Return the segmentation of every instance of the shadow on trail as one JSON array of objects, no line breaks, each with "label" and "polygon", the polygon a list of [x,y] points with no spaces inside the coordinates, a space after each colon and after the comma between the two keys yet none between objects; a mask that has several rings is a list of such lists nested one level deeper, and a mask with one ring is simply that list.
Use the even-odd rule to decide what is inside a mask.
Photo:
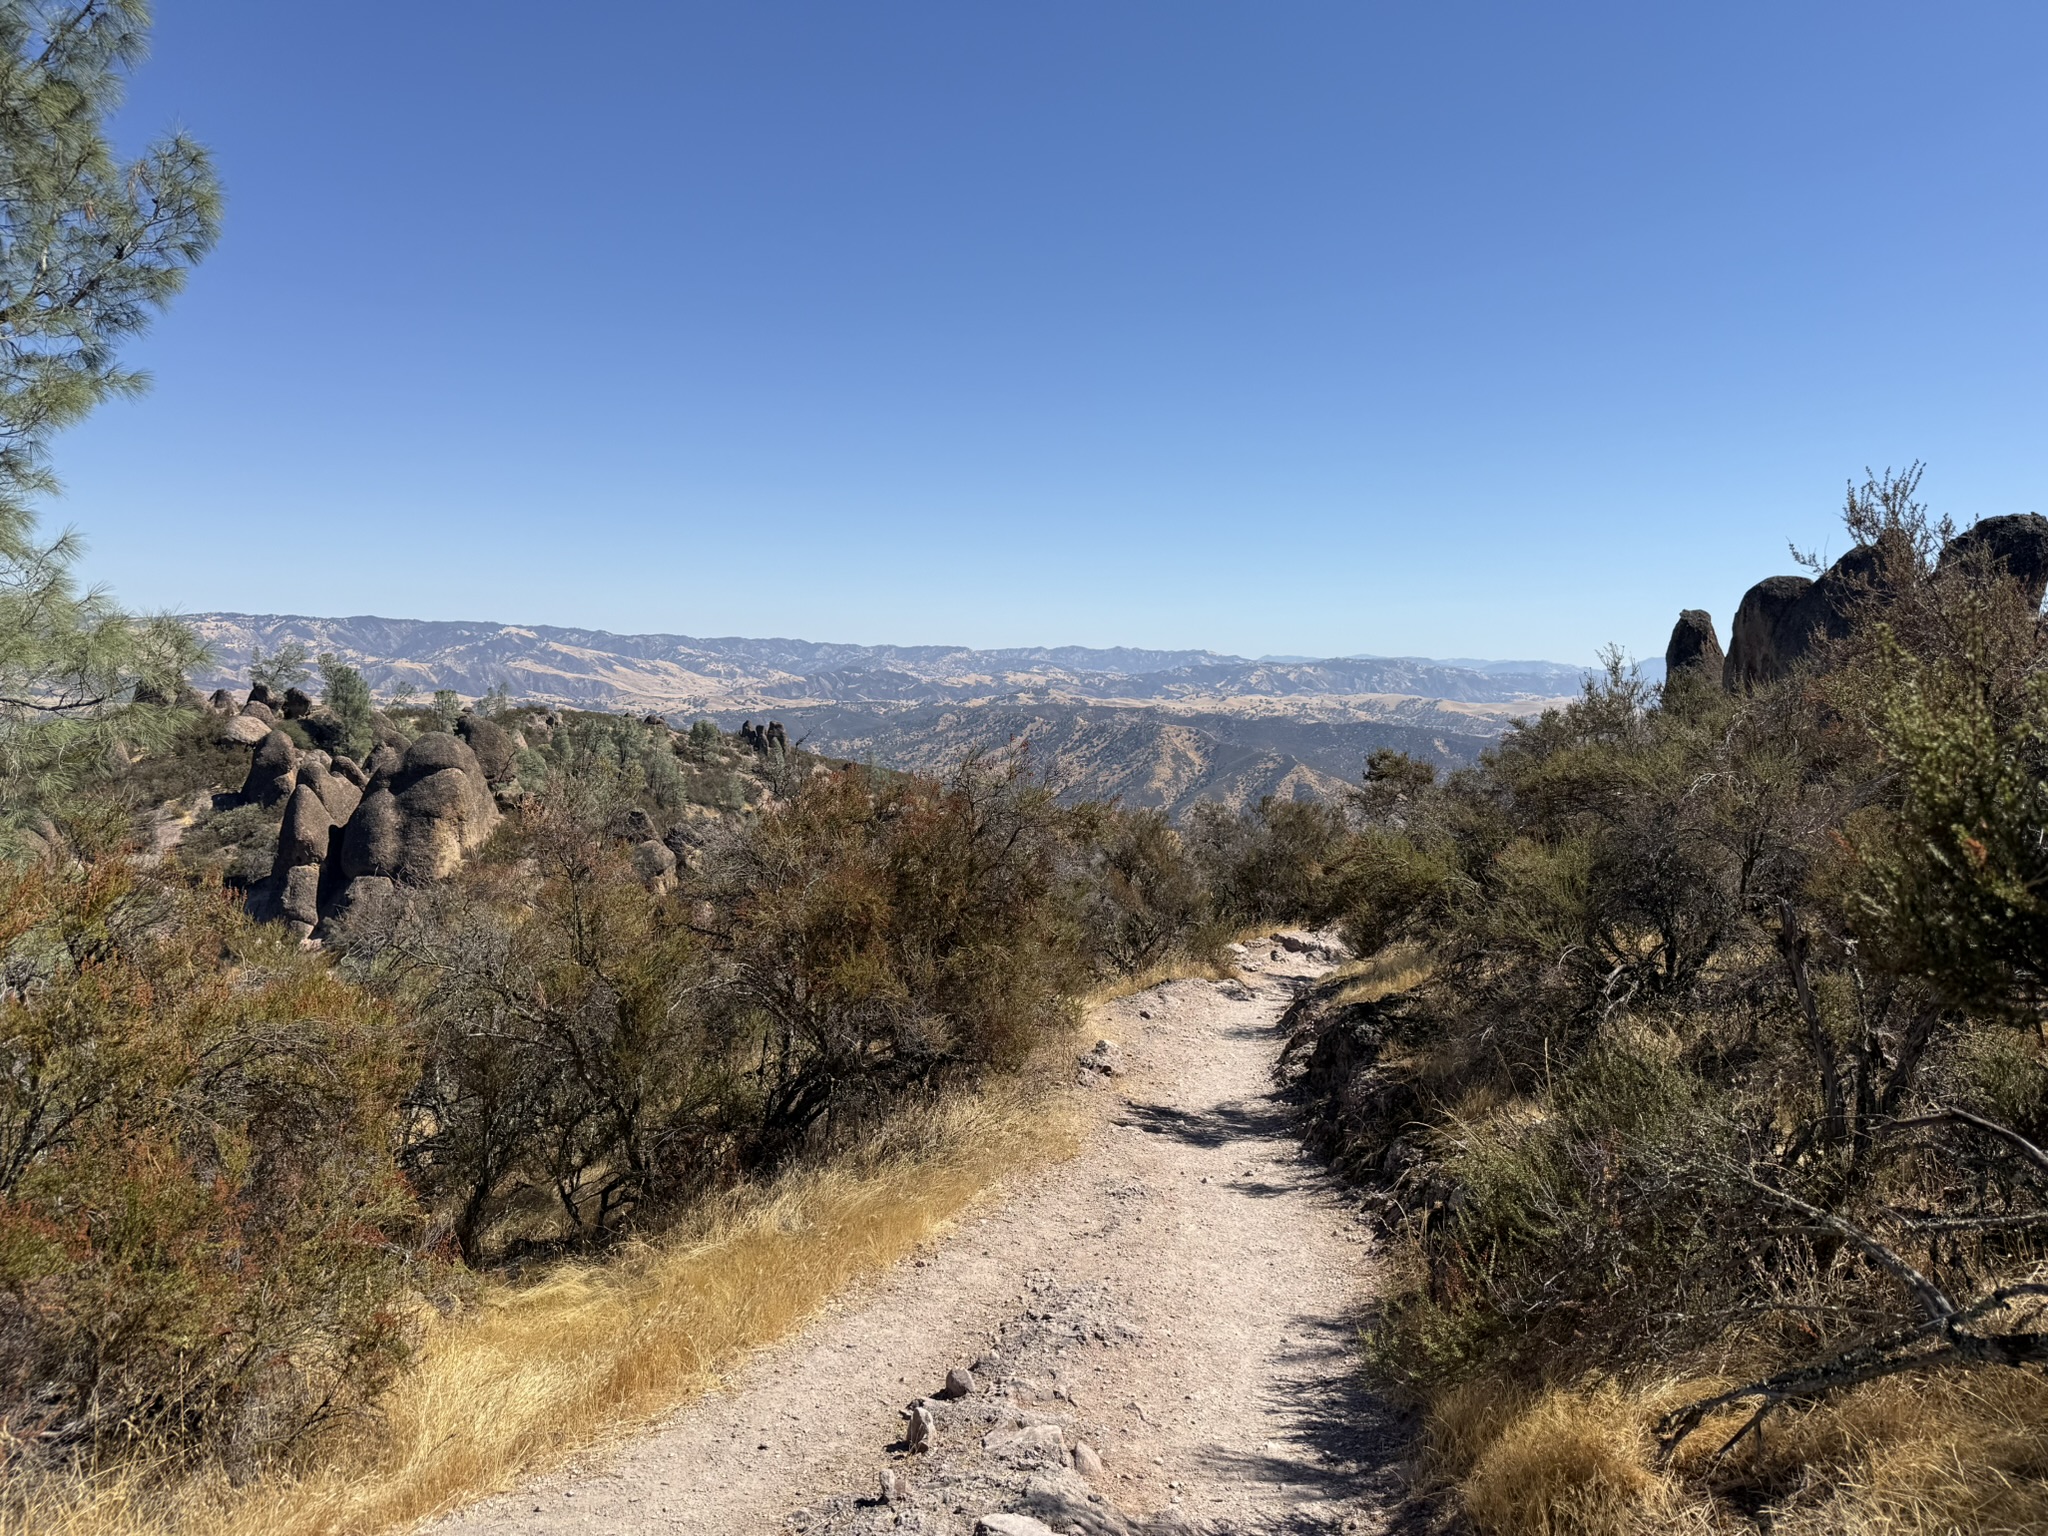
[{"label": "shadow on trail", "polygon": [[1131,1102],[1124,1112],[1115,1117],[1114,1123],[1174,1138],[1204,1148],[1219,1148],[1240,1140],[1285,1138],[1290,1134],[1291,1119],[1285,1107],[1267,1100],[1255,1104],[1227,1103],[1205,1111],[1188,1111],[1167,1104]]},{"label": "shadow on trail", "polygon": [[[1421,1532],[1429,1522],[1426,1509],[1410,1504],[1406,1460],[1415,1433],[1410,1419],[1372,1390],[1356,1360],[1356,1325],[1323,1318],[1298,1318],[1292,1331],[1296,1344],[1281,1361],[1280,1379],[1270,1384],[1267,1408],[1274,1431],[1267,1448],[1212,1448],[1213,1465],[1246,1481],[1288,1486],[1306,1504],[1365,1501],[1386,1515],[1385,1533]],[[1259,1536],[1328,1536],[1328,1509],[1261,1519]],[[1346,1368],[1332,1372],[1325,1369],[1332,1356],[1345,1357]]]}]

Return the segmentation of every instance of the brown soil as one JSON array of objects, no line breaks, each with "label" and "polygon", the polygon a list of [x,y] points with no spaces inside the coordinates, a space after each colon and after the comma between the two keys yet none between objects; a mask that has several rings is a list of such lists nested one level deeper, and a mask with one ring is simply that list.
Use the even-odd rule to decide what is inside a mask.
[{"label": "brown soil", "polygon": [[[1287,1532],[1384,1530],[1398,1501],[1402,1434],[1360,1380],[1354,1335],[1371,1276],[1370,1235],[1332,1179],[1301,1151],[1271,1084],[1280,1013],[1321,963],[1256,945],[1242,983],[1181,980],[1097,1010],[1094,1033],[1118,1042],[1126,1074],[1082,1073],[1089,1128],[1077,1158],[1039,1169],[989,1198],[927,1252],[836,1304],[799,1335],[763,1353],[716,1392],[604,1459],[481,1504],[434,1526],[435,1536],[641,1532],[971,1532],[982,1514],[1038,1508],[1055,1530],[1087,1526],[1043,1506],[1047,1478],[1086,1496],[1100,1529]],[[1058,1424],[1065,1447],[1085,1439],[1104,1463],[1086,1487],[1048,1458],[1036,1467],[983,1450],[984,1435],[1020,1424]],[[978,1364],[974,1393],[934,1407],[936,1448],[916,1454],[902,1448],[906,1404],[939,1390],[949,1368]],[[902,1479],[894,1505],[876,1496],[885,1467]]]}]

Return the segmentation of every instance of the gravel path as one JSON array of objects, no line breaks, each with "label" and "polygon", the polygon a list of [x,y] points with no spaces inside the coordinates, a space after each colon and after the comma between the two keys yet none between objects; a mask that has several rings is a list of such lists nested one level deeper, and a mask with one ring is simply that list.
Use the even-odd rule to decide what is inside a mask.
[{"label": "gravel path", "polygon": [[[978,1208],[927,1252],[838,1303],[799,1335],[759,1355],[727,1385],[604,1460],[478,1505],[431,1528],[436,1536],[800,1532],[824,1536],[907,1530],[967,1536],[987,1514],[1032,1512],[1055,1531],[1259,1533],[1384,1530],[1398,1495],[1399,1427],[1359,1383],[1354,1348],[1356,1317],[1371,1278],[1370,1237],[1327,1174],[1301,1152],[1270,1083],[1281,1011],[1322,963],[1261,944],[1244,963],[1244,983],[1176,982],[1098,1010],[1093,1028],[1118,1044],[1123,1073],[1082,1072],[1091,1127],[1076,1159],[1040,1170]],[[933,1448],[906,1451],[904,1406],[940,1389],[950,1367],[975,1366],[975,1389],[960,1400],[932,1404]],[[893,1504],[877,1495],[885,1468],[899,1481]]]}]

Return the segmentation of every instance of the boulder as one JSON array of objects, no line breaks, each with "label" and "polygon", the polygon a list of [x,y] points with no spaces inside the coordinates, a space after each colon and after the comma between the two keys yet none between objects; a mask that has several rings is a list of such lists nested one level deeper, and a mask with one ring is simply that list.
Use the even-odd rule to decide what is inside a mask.
[{"label": "boulder", "polygon": [[268,807],[282,803],[290,797],[296,785],[297,751],[290,738],[280,730],[271,729],[257,747],[241,792],[243,800]]},{"label": "boulder", "polygon": [[215,689],[207,701],[207,707],[214,713],[228,715],[237,713],[237,704],[234,696],[228,689]]},{"label": "boulder", "polygon": [[664,889],[673,881],[677,865],[676,855],[660,841],[649,839],[635,845],[632,856],[635,869],[644,883],[651,888]]},{"label": "boulder", "polygon": [[272,873],[279,874],[301,865],[319,866],[325,862],[336,820],[312,783],[302,782],[296,787],[289,801],[279,836]]},{"label": "boulder", "polygon": [[[313,779],[313,785],[329,812],[336,826],[344,826],[351,819],[361,802],[363,790],[354,780],[338,770],[332,771],[322,768]],[[307,782],[307,770],[302,762],[300,773],[301,783]]]},{"label": "boulder", "polygon": [[248,703],[259,704],[274,710],[278,702],[271,690],[265,683],[253,682],[248,695]]},{"label": "boulder", "polygon": [[1942,552],[1939,568],[1944,571],[1966,568],[1979,558],[1986,561],[1992,571],[2001,571],[2020,583],[2032,606],[2039,607],[2048,593],[2048,519],[2036,512],[1985,518],[1954,537]]},{"label": "boulder", "polygon": [[404,752],[401,774],[413,782],[433,773],[450,769],[465,769],[481,773],[481,767],[474,754],[458,736],[448,732],[429,732],[416,739]]},{"label": "boulder", "polygon": [[367,774],[372,782],[382,779],[387,780],[393,777],[403,768],[405,748],[381,743],[372,750],[366,766]]},{"label": "boulder", "polygon": [[474,753],[489,783],[494,786],[510,783],[516,775],[517,748],[511,734],[493,721],[471,714],[462,717],[457,728],[461,737]]},{"label": "boulder", "polygon": [[311,714],[315,706],[314,701],[307,693],[296,687],[286,688],[279,707],[284,718],[292,720],[302,719]]},{"label": "boulder", "polygon": [[974,1391],[976,1384],[975,1379],[969,1369],[957,1366],[949,1369],[944,1385],[937,1395],[943,1400],[954,1400],[966,1397]]},{"label": "boulder", "polygon": [[1047,1522],[1055,1530],[1080,1533],[1084,1536],[1132,1536],[1132,1525],[1116,1509],[1094,1497],[1086,1481],[1072,1471],[1054,1470],[1031,1477],[1026,1485],[1023,1502],[1032,1515]]},{"label": "boulder", "polygon": [[370,781],[369,775],[365,768],[348,756],[338,756],[333,761],[332,766],[334,773],[345,779],[359,790],[366,789]]},{"label": "boulder", "polygon": [[1730,691],[1745,690],[1783,675],[1789,664],[1780,647],[1780,634],[1805,592],[1814,584],[1808,577],[1776,576],[1757,583],[1743,596],[1733,623],[1723,671],[1724,682]]},{"label": "boulder", "polygon": [[242,706],[241,713],[269,724],[274,724],[278,718],[277,713],[265,702],[253,697]]},{"label": "boulder", "polygon": [[316,864],[301,864],[286,870],[280,884],[280,906],[285,920],[304,925],[308,934],[320,920],[318,896],[322,869]]},{"label": "boulder", "polygon": [[1703,674],[1719,682],[1725,667],[1725,657],[1710,614],[1706,610],[1688,609],[1682,611],[1667,643],[1665,662],[1667,680],[1689,670]]},{"label": "boulder", "polygon": [[245,714],[235,714],[222,721],[216,735],[217,741],[224,745],[254,746],[262,741],[269,735],[272,728],[270,724],[257,717]]},{"label": "boulder", "polygon": [[404,858],[404,816],[388,783],[375,780],[344,831],[340,855],[340,870],[345,879],[352,881],[371,876],[394,878]]},{"label": "boulder", "polygon": [[376,875],[415,886],[451,875],[464,856],[482,846],[500,817],[483,770],[470,748],[451,733],[423,734],[401,757],[381,746],[373,757],[372,786],[349,822],[342,841],[340,872],[350,880]]}]

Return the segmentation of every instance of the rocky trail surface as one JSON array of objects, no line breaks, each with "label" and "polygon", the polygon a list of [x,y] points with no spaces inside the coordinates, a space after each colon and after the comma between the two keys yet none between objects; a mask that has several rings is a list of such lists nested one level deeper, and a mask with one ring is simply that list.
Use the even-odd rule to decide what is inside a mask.
[{"label": "rocky trail surface", "polygon": [[1099,1009],[1091,1023],[1114,1044],[1082,1072],[1087,1130],[1078,1156],[1031,1171],[879,1282],[845,1296],[799,1335],[759,1354],[724,1386],[612,1455],[476,1506],[433,1527],[436,1536],[795,1532],[827,1536],[903,1531],[999,1536],[1386,1531],[1400,1496],[1401,1427],[1360,1380],[1354,1336],[1371,1275],[1371,1236],[1332,1178],[1301,1150],[1271,1080],[1285,1007],[1325,961],[1261,942],[1242,964],[1242,982],[1178,981]]}]

